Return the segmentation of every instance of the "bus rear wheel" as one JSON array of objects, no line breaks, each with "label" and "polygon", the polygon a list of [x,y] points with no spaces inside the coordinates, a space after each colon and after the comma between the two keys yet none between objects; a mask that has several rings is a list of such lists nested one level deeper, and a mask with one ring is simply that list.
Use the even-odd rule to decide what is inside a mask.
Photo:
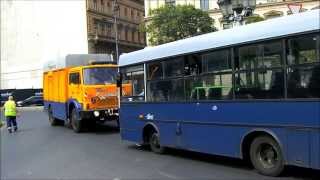
[{"label": "bus rear wheel", "polygon": [[158,154],[163,154],[165,151],[165,147],[161,146],[160,143],[160,137],[158,133],[154,131],[155,132],[150,133],[149,142],[150,147],[152,151]]},{"label": "bus rear wheel", "polygon": [[74,132],[78,133],[82,132],[82,121],[77,118],[77,114],[76,109],[73,109],[71,113],[71,125]]},{"label": "bus rear wheel", "polygon": [[268,136],[261,136],[254,139],[250,147],[250,158],[253,165],[258,171],[260,173],[264,175],[271,176],[278,176],[283,171],[284,167],[284,161],[280,146],[279,145],[274,139]]}]

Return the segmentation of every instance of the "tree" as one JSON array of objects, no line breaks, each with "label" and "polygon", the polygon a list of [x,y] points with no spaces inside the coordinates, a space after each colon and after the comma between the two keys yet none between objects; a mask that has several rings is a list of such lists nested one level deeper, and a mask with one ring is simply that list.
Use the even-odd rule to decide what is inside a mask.
[{"label": "tree", "polygon": [[149,42],[153,45],[157,45],[174,41],[206,33],[215,31],[217,29],[213,26],[214,20],[210,18],[208,13],[194,7],[190,5],[180,5],[174,6],[170,5],[166,5],[159,8],[150,11],[151,20],[143,24],[141,30],[147,33],[149,38]]},{"label": "tree", "polygon": [[266,20],[262,17],[258,15],[252,15],[254,16],[250,16],[245,19],[246,24],[249,24],[261,21],[262,21]]}]

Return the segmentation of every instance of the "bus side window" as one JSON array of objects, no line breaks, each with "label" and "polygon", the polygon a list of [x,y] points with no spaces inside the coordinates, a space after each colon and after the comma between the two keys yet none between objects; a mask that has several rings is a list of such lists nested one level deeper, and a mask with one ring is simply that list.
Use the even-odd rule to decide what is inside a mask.
[{"label": "bus side window", "polygon": [[185,57],[184,74],[185,75],[187,76],[192,75],[196,75],[201,73],[202,71],[202,65],[201,56],[198,54],[191,54],[193,55],[188,55]]},{"label": "bus side window", "polygon": [[306,36],[288,39],[287,44],[287,65],[288,63],[287,72],[287,80],[288,98],[320,98],[320,89],[319,85],[320,81],[320,64],[319,49],[320,43],[319,35],[314,34]]},{"label": "bus side window", "polygon": [[147,78],[148,80],[161,79],[163,78],[163,70],[162,66],[163,66],[161,62],[156,62],[154,63],[148,64],[147,67]]},{"label": "bus side window", "polygon": [[248,45],[240,47],[236,49],[235,62],[235,67],[236,71],[235,78],[235,94],[237,99],[267,99],[284,98],[284,72],[281,66],[283,61],[283,56],[282,54],[283,50],[282,46],[282,42],[277,40],[278,41],[271,41],[263,43]]},{"label": "bus side window", "polygon": [[134,67],[129,67],[121,70],[121,74],[123,75],[122,86],[123,89],[129,89],[132,91],[126,94],[122,93],[123,95],[121,100],[124,101],[144,101],[145,94],[144,85],[144,73],[143,66],[132,66]]}]

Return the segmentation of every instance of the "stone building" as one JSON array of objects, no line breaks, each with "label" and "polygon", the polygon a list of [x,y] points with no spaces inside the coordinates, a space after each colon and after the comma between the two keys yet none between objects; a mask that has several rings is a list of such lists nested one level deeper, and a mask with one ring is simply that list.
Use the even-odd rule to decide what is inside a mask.
[{"label": "stone building", "polygon": [[[294,4],[296,6],[301,6],[300,12],[318,8],[320,7],[320,1],[316,0],[256,0],[256,8],[253,13],[257,16],[264,17],[262,18],[267,19],[284,16],[292,14],[292,13],[289,7],[290,4]],[[220,12],[219,7],[217,8],[209,11],[210,16],[214,19],[215,19],[215,26],[219,29],[223,29],[223,24],[221,23],[222,17],[221,10]]]},{"label": "stone building", "polygon": [[110,53],[115,54],[115,41],[115,29],[114,24],[115,20],[115,16],[117,16],[117,30],[118,38],[119,54],[133,51],[141,49],[145,47],[145,34],[140,32],[139,31],[139,24],[143,21],[144,17],[144,4],[143,0],[116,0],[118,1],[110,0],[87,0],[87,19],[88,39],[88,43],[89,53]]}]

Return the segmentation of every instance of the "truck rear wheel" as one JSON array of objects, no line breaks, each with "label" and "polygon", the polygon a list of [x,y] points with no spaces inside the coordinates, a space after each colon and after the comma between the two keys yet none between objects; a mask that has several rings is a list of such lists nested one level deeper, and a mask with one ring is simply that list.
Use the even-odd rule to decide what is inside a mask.
[{"label": "truck rear wheel", "polygon": [[48,112],[49,122],[51,126],[57,126],[58,125],[58,121],[53,115],[53,113],[51,107],[49,107]]},{"label": "truck rear wheel", "polygon": [[279,145],[274,139],[268,136],[261,136],[254,139],[250,147],[250,155],[251,161],[253,165],[258,171],[260,173],[264,175],[271,176],[277,176],[283,171],[284,167],[284,161],[280,146]]},{"label": "truck rear wheel", "polygon": [[71,118],[70,116],[71,121],[71,125],[74,132],[79,133],[83,130],[82,123],[82,121],[77,118],[77,114],[76,109],[73,109],[71,113]]},{"label": "truck rear wheel", "polygon": [[71,129],[72,127],[71,122],[71,118],[69,118],[64,121],[64,126],[67,128]]}]

